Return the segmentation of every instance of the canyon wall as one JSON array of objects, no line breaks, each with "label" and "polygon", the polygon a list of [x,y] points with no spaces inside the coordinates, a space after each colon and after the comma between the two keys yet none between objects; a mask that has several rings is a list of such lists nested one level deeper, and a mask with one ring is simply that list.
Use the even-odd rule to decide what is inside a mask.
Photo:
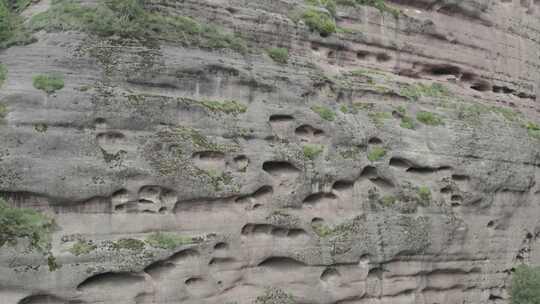
[{"label": "canyon wall", "polygon": [[[101,303],[105,304],[244,303],[382,304],[386,303],[455,304],[508,303],[512,270],[521,263],[540,265],[540,105],[537,98],[540,75],[540,2],[536,0],[402,0],[381,5],[353,5],[339,0],[334,17],[336,30],[327,33],[310,28],[305,11],[331,14],[325,6],[294,0],[163,0],[146,2],[144,9],[168,16],[187,16],[202,24],[210,24],[237,38],[246,48],[198,45],[161,38],[153,40],[97,35],[81,30],[35,30],[33,43],[12,46],[0,51],[0,61],[8,71],[0,93],[1,106],[0,193],[11,208],[32,208],[54,221],[48,252],[35,251],[26,239],[0,247],[0,302],[7,304]],[[53,72],[63,75],[64,87],[49,92],[35,88],[34,76]],[[19,13],[28,21],[50,9],[57,1],[40,0]],[[273,54],[287,49],[285,58]],[[81,5],[92,6],[96,2],[84,0]]]}]

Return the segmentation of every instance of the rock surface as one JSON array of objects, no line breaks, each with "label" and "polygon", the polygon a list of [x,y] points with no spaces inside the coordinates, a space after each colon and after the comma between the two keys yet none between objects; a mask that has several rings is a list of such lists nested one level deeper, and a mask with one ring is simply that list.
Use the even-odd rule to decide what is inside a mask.
[{"label": "rock surface", "polygon": [[[538,1],[428,0],[401,1],[387,4],[402,10],[398,17],[370,6],[338,6],[336,20],[339,32],[323,37],[289,16],[307,4],[299,0],[153,0],[151,8],[215,24],[244,38],[250,50],[246,53],[190,47],[166,40],[154,45],[112,37],[105,38],[74,31],[34,33],[37,42],[0,51],[0,61],[10,71],[0,91],[0,101],[7,111],[0,127],[0,192],[11,206],[38,209],[56,221],[50,256],[25,249],[25,241],[0,247],[0,302],[19,304],[102,303],[106,304],[195,303],[315,303],[319,304],[386,303],[509,303],[508,291],[512,268],[521,263],[540,264],[540,136],[525,124],[539,124],[538,86],[540,78],[540,7]],[[32,87],[32,76],[53,71],[64,74],[65,88],[49,94]],[[288,63],[275,63],[265,50],[276,46],[289,49]],[[48,9],[49,1],[33,4],[21,14],[28,17]]]}]

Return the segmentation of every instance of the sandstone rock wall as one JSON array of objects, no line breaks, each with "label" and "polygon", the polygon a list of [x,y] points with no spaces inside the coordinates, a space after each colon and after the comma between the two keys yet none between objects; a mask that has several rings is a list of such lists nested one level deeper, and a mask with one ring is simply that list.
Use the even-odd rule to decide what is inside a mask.
[{"label": "sandstone rock wall", "polygon": [[[508,288],[513,267],[521,263],[540,264],[540,138],[532,126],[539,123],[540,5],[537,1],[403,1],[386,3],[402,11],[397,16],[370,6],[337,6],[338,32],[323,37],[292,16],[308,4],[298,0],[167,0],[147,2],[147,9],[215,24],[242,37],[250,49],[246,53],[184,46],[169,40],[153,44],[115,37],[104,38],[75,31],[36,32],[37,42],[0,51],[0,61],[10,71],[0,91],[0,100],[6,111],[0,130],[0,192],[11,206],[33,208],[55,219],[57,226],[52,236],[52,261],[42,253],[26,249],[25,241],[0,247],[0,303],[28,304],[91,303],[123,304],[178,303],[457,303],[509,303]],[[32,76],[53,71],[64,74],[65,88],[49,94],[32,87]],[[274,63],[265,50],[274,47],[288,48],[289,56],[287,64]],[[43,0],[22,12],[29,18],[53,4]]]}]

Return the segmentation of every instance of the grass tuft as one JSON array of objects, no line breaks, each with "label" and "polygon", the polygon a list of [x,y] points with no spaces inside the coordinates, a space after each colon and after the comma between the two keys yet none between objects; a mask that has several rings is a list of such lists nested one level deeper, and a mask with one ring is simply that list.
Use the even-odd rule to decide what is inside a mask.
[{"label": "grass tuft", "polygon": [[145,239],[146,243],[153,247],[158,248],[166,249],[168,250],[172,250],[182,245],[194,243],[193,239],[192,237],[182,236],[176,234],[168,233],[157,232],[152,234]]},{"label": "grass tuft", "polygon": [[313,160],[316,158],[323,152],[324,148],[322,145],[312,144],[307,144],[303,146],[303,152],[304,156],[308,159]]},{"label": "grass tuft", "polygon": [[316,113],[323,119],[329,121],[334,121],[335,119],[336,114],[335,113],[332,109],[324,106],[314,106],[310,108]]},{"label": "grass tuft", "polygon": [[267,52],[270,58],[276,62],[281,64],[285,64],[289,61],[288,60],[289,53],[287,48],[271,48],[267,50]]},{"label": "grass tuft", "polygon": [[386,155],[386,151],[384,148],[380,147],[373,147],[368,154],[367,159],[368,157],[368,160],[373,162],[381,159]]},{"label": "grass tuft", "polygon": [[433,126],[442,125],[444,124],[443,119],[438,115],[434,113],[425,111],[421,111],[417,113],[416,118],[416,119],[424,124]]},{"label": "grass tuft", "polygon": [[43,74],[37,75],[33,77],[33,86],[37,89],[42,90],[50,94],[63,88],[64,86],[64,78],[62,74],[56,73],[51,73],[49,74]]},{"label": "grass tuft", "polygon": [[329,15],[326,12],[311,8],[304,12],[301,16],[307,26],[313,31],[317,32],[324,37],[328,36],[336,31],[336,25],[334,19]]}]

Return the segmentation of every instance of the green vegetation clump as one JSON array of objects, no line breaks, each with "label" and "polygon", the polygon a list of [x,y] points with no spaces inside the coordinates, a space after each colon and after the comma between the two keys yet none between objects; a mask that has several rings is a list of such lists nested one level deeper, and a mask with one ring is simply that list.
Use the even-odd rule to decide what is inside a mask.
[{"label": "green vegetation clump", "polygon": [[270,58],[276,62],[282,64],[286,64],[288,61],[289,52],[287,48],[280,48],[274,47],[276,48],[271,48],[267,50],[267,52]]},{"label": "green vegetation clump", "polygon": [[429,188],[430,187],[423,186],[418,188],[417,192],[419,200],[420,203],[425,206],[428,205],[431,201],[432,196],[431,191]]},{"label": "green vegetation clump", "polygon": [[317,224],[313,224],[312,227],[313,230],[318,236],[323,238],[332,235],[334,232],[334,230],[330,227],[327,225],[320,223],[315,223]]},{"label": "green vegetation clump", "polygon": [[326,37],[335,32],[336,32],[336,25],[334,20],[331,16],[324,12],[316,9],[310,8],[303,13],[301,17],[304,21],[307,26],[312,30],[318,32],[322,36]]},{"label": "green vegetation clump", "polygon": [[485,114],[493,113],[502,116],[506,120],[510,122],[517,122],[520,118],[520,113],[508,108],[494,106],[490,106],[477,103],[472,104],[466,103],[468,104],[463,104],[458,107],[457,112],[458,118],[466,122],[474,124],[479,124],[481,121],[481,116]]},{"label": "green vegetation clump", "polygon": [[146,243],[153,247],[171,250],[176,248],[182,245],[194,243],[193,238],[191,237],[182,236],[170,233],[165,233],[157,232],[152,234],[145,239]]},{"label": "green vegetation clump", "polygon": [[0,121],[7,115],[8,111],[7,107],[4,104],[0,103]]},{"label": "green vegetation clump", "polygon": [[255,301],[255,304],[295,304],[294,298],[291,294],[287,293],[281,289],[272,287],[273,288],[269,288],[265,291],[264,295],[258,296]]},{"label": "green vegetation clump", "polygon": [[401,119],[400,127],[408,129],[412,129],[413,131],[416,127],[416,124],[413,118],[412,118],[408,116],[403,116]]},{"label": "green vegetation clump", "polygon": [[6,244],[14,246],[20,238],[29,240],[29,249],[35,249],[42,253],[47,253],[50,249],[51,235],[56,226],[54,220],[33,209],[11,207],[4,201],[0,199],[0,247]]},{"label": "green vegetation clump", "polygon": [[386,12],[391,14],[395,17],[397,18],[401,12],[397,9],[387,5],[384,0],[337,0],[337,3],[341,5],[347,6],[351,6],[362,5],[374,7],[378,9],[378,10],[382,12]]},{"label": "green vegetation clump", "polygon": [[324,148],[322,145],[312,144],[307,144],[303,146],[303,152],[304,156],[308,159],[313,160],[316,158],[323,152]]},{"label": "green vegetation clump", "polygon": [[417,113],[416,118],[416,119],[424,124],[433,126],[442,125],[444,124],[443,119],[438,115],[434,113],[425,111],[421,111]]},{"label": "green vegetation clump", "polygon": [[43,74],[37,75],[33,77],[33,86],[37,89],[42,90],[50,94],[63,88],[64,86],[64,78],[62,74],[56,73],[51,73],[49,74]]},{"label": "green vegetation clump", "polygon": [[526,127],[528,135],[531,137],[535,138],[540,139],[540,127],[539,125],[532,122],[528,122],[525,127]]},{"label": "green vegetation clump", "polygon": [[375,125],[379,127],[384,125],[384,120],[391,119],[392,117],[391,113],[385,112],[370,112],[369,114],[368,112],[368,117],[372,120]]},{"label": "green vegetation clump", "polygon": [[7,77],[7,71],[8,73],[6,66],[2,64],[0,64],[0,87],[2,86]]},{"label": "green vegetation clump", "polygon": [[387,195],[382,197],[379,199],[380,204],[385,207],[391,207],[396,201],[397,200],[395,196],[391,195]]},{"label": "green vegetation clump", "polygon": [[0,0],[0,49],[16,45],[24,45],[33,42],[34,40],[23,24],[23,19],[18,14],[18,3],[22,5],[22,1],[15,2],[6,0]]},{"label": "green vegetation clump", "polygon": [[207,100],[203,100],[201,103],[207,108],[212,111],[217,112],[221,112],[229,114],[236,114],[245,113],[247,110],[247,106],[238,102],[233,100],[229,101],[228,100],[224,101]]},{"label": "green vegetation clump", "polygon": [[78,240],[68,251],[71,253],[76,256],[85,255],[97,249],[96,245],[86,241]]},{"label": "green vegetation clump", "polygon": [[328,11],[332,16],[336,16],[336,2],[333,0],[306,0],[306,2],[312,5],[320,7],[323,7],[328,10]]},{"label": "green vegetation clump", "polygon": [[510,294],[511,296],[511,304],[540,304],[540,267],[532,267],[524,265],[519,265],[515,270],[512,276],[512,282]]},{"label": "green vegetation clump", "polygon": [[329,121],[334,121],[336,116],[335,112],[331,109],[327,107],[323,106],[314,106],[310,108],[316,113],[323,119]]},{"label": "green vegetation clump", "polygon": [[386,154],[386,150],[382,147],[373,147],[368,154],[367,158],[371,161],[377,161],[383,158]]},{"label": "green vegetation clump", "polygon": [[134,251],[141,251],[144,249],[145,245],[146,244],[142,241],[137,239],[126,238],[128,239],[121,239],[113,243],[113,249],[118,250],[124,249]]},{"label": "green vegetation clump", "polygon": [[116,0],[100,1],[96,6],[84,5],[72,0],[57,0],[48,11],[38,14],[31,19],[30,26],[33,30],[45,30],[50,32],[72,30],[86,32],[100,36],[107,37],[115,35],[124,38],[133,38],[143,41],[155,39],[175,42],[187,46],[215,49],[232,49],[242,53],[247,51],[247,47],[242,39],[232,34],[226,33],[214,26],[198,22],[190,17],[178,16],[167,16],[159,12],[155,12],[145,9],[145,0]]},{"label": "green vegetation clump", "polygon": [[445,97],[450,95],[448,89],[441,84],[437,83],[434,83],[430,85],[427,85],[420,83],[416,84],[408,85],[401,87],[399,94],[402,96],[407,98],[412,101],[416,101],[423,97],[427,97],[440,98]]}]

